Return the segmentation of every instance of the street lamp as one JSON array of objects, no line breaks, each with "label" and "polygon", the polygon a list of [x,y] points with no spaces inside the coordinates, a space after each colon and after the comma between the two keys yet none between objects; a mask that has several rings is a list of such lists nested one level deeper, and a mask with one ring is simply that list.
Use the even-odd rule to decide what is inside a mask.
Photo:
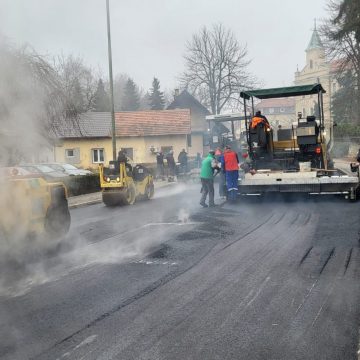
[{"label": "street lamp", "polygon": [[112,135],[112,144],[113,160],[116,161],[116,139],[115,118],[114,105],[113,84],[112,63],[111,37],[110,30],[110,25],[109,4],[109,0],[106,0],[107,20],[107,28],[108,46],[108,50],[109,72],[110,91],[111,109],[111,113]]}]

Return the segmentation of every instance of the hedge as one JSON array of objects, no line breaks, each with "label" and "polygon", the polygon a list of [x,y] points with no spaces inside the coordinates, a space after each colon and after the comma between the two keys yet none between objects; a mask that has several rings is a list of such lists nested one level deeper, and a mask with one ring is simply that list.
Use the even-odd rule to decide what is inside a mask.
[{"label": "hedge", "polygon": [[60,179],[66,187],[69,196],[74,196],[91,193],[95,192],[100,191],[100,180],[98,174],[90,174],[88,175],[84,175],[70,176],[65,179]]}]

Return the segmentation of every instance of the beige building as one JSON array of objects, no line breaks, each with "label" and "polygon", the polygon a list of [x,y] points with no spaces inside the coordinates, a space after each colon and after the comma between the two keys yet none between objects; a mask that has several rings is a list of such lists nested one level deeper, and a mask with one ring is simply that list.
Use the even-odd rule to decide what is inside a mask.
[{"label": "beige building", "polygon": [[[202,144],[192,143],[191,134],[191,118],[189,108],[179,110],[144,111],[128,112],[121,112],[115,113],[116,129],[116,140],[117,150],[126,149],[128,155],[135,163],[156,163],[156,152],[161,150],[165,153],[173,149],[175,158],[184,147],[189,153],[202,150]],[[111,118],[110,113],[90,112],[81,115],[78,121],[78,126],[73,126],[69,129],[63,129],[55,147],[55,161],[69,163],[85,168],[97,168],[100,163],[106,163],[112,159]]]},{"label": "beige building", "polygon": [[279,125],[286,128],[291,128],[292,124],[297,120],[296,116],[295,107],[295,98],[275,98],[273,99],[265,99],[260,101],[255,107],[255,111],[261,111],[262,115],[266,116],[266,117],[273,128],[278,128]]},{"label": "beige building", "polygon": [[[335,76],[336,67],[334,63],[327,61],[325,53],[325,49],[315,25],[310,41],[306,50],[306,63],[301,71],[297,70],[295,74],[295,85],[304,85],[317,83],[321,83],[326,92],[323,99],[324,104],[324,115],[325,127],[328,128],[332,121],[331,110],[331,99],[338,86]],[[316,95],[296,97],[296,113],[301,112],[304,117],[318,114],[318,96]]]}]

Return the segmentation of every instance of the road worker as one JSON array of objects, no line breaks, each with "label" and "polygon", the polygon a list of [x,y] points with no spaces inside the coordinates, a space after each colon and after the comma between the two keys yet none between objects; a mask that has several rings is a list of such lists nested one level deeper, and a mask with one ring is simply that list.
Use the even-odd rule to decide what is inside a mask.
[{"label": "road worker", "polygon": [[231,201],[235,201],[237,197],[238,187],[239,165],[239,161],[237,153],[231,149],[231,146],[227,145],[225,148],[222,167],[225,171],[225,175],[226,183],[228,194],[228,199]]},{"label": "road worker", "polygon": [[251,129],[255,129],[259,124],[263,124],[264,125],[266,129],[270,129],[270,125],[267,119],[264,115],[261,114],[261,111],[257,111],[251,121],[250,127]]},{"label": "road worker", "polygon": [[209,195],[209,206],[211,207],[216,206],[214,202],[214,177],[219,169],[218,164],[215,158],[215,151],[210,151],[207,157],[202,161],[201,168],[200,177],[202,186],[201,191],[202,195],[200,201],[200,205],[204,207],[208,207],[205,201],[206,201],[207,195]]}]

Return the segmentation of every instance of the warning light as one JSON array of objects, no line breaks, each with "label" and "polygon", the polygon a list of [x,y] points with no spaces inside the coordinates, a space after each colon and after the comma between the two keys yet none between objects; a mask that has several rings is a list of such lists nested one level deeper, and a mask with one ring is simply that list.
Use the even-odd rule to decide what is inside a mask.
[{"label": "warning light", "polygon": [[317,154],[321,154],[321,148],[320,147],[316,147],[315,152]]}]

